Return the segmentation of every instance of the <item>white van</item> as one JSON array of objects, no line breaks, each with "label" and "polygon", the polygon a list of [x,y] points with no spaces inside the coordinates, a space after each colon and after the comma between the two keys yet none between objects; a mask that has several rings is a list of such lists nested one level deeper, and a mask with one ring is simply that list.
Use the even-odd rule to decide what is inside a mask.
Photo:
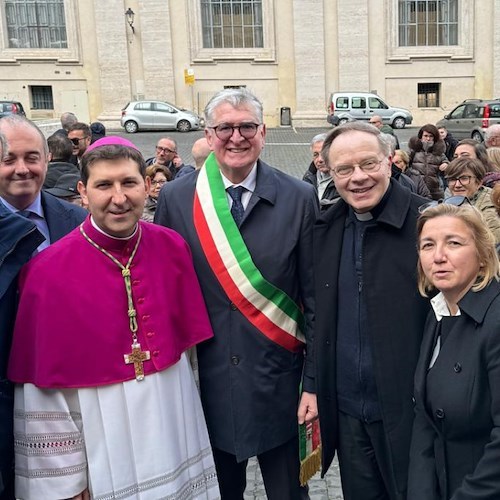
[{"label": "white van", "polygon": [[328,114],[327,121],[333,125],[340,124],[353,120],[362,120],[369,121],[372,115],[378,115],[382,117],[383,122],[397,129],[401,129],[412,123],[413,117],[409,110],[402,108],[397,108],[389,106],[376,94],[365,92],[338,92],[330,94],[329,100],[327,104],[328,108]]}]

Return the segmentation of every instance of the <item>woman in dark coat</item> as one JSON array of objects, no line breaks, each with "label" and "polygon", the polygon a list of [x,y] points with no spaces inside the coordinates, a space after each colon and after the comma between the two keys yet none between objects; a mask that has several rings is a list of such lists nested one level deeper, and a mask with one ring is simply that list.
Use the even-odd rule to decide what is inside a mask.
[{"label": "woman in dark coat", "polygon": [[417,222],[419,258],[419,291],[424,295],[434,291],[440,292],[431,300],[433,308],[428,317],[415,377],[416,414],[413,429],[410,457],[408,500],[498,500],[500,496],[500,303],[499,262],[496,255],[493,236],[484,223],[478,211],[470,205],[457,206],[444,203],[425,210]]},{"label": "woman in dark coat", "polygon": [[427,124],[420,128],[417,136],[410,138],[408,145],[410,152],[410,162],[409,167],[416,170],[422,175],[431,195],[432,199],[437,200],[443,198],[445,186],[444,183],[444,171],[449,161],[445,154],[446,146],[444,142],[440,137],[438,129],[433,124]]}]

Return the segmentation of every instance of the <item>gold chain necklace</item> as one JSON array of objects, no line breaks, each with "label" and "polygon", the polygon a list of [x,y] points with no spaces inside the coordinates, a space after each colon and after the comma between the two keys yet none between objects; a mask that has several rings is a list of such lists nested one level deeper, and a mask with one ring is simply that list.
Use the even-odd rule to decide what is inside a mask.
[{"label": "gold chain necklace", "polygon": [[139,247],[142,235],[142,229],[139,224],[139,234],[134,248],[125,266],[105,249],[99,245],[88,236],[81,223],[80,228],[81,234],[89,243],[106,256],[120,268],[122,276],[124,280],[128,304],[129,327],[132,335],[132,343],[131,348],[132,352],[128,354],[124,354],[124,360],[126,364],[133,364],[137,381],[142,381],[145,377],[143,365],[144,361],[150,360],[150,351],[142,351],[140,344],[137,339],[137,332],[138,328],[137,321],[137,313],[133,302],[130,267]]}]

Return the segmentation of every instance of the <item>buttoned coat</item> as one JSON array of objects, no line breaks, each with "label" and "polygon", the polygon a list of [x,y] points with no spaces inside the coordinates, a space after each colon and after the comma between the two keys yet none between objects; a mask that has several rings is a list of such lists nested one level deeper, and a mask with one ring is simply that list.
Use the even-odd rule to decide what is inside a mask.
[{"label": "buttoned coat", "polygon": [[433,366],[433,380],[439,380],[439,386],[433,388],[433,399],[427,400],[426,380],[434,345],[434,335],[437,325],[435,314],[431,312],[426,324],[424,338],[415,377],[416,414],[413,431],[410,462],[408,500],[493,500],[500,499],[500,285],[495,279],[487,288],[478,292],[469,291],[458,304],[461,312],[446,339]]},{"label": "buttoned coat", "polygon": [[[378,398],[392,466],[393,478],[400,493],[406,490],[410,438],[413,419],[413,378],[426,316],[429,309],[428,302],[419,296],[416,283],[416,222],[419,206],[427,201],[392,180],[385,206],[375,219],[377,225],[367,228],[363,242],[362,274],[363,278],[362,296],[366,305],[367,323],[372,326],[369,331]],[[336,370],[336,348],[338,315],[337,304],[343,286],[339,281],[339,270],[344,230],[349,207],[342,199],[319,218],[314,228],[314,252],[316,313],[315,320],[315,354],[317,369],[317,391],[322,443],[322,475],[326,473],[334,457],[338,444],[338,414]]]},{"label": "buttoned coat", "polygon": [[[193,201],[198,171],[166,185],[161,191],[154,221],[172,228],[180,233],[189,243],[214,332],[214,338],[197,346],[199,364],[201,396],[212,445],[216,448],[235,455],[239,461],[277,447],[292,439],[297,433],[297,411],[299,396],[299,383],[304,369],[303,389],[314,393],[314,372],[312,353],[308,351],[305,364],[303,353],[293,353],[272,342],[251,324],[229,299],[210,267],[202,250],[193,222]],[[240,232],[256,266],[265,278],[287,294],[303,308],[306,321],[305,333],[308,349],[312,348],[313,329],[312,228],[318,212],[317,197],[312,187],[273,168],[258,160],[256,185],[240,225]]]}]

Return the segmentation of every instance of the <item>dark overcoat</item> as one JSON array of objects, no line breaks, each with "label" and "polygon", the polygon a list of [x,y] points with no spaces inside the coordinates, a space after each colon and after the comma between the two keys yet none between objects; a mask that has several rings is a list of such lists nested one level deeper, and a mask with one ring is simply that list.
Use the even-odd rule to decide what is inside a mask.
[{"label": "dark overcoat", "polygon": [[432,388],[433,399],[427,398],[426,383],[428,369],[432,355],[437,321],[433,311],[429,314],[420,356],[415,375],[416,414],[411,447],[408,500],[459,500],[500,499],[500,284],[494,280],[487,288],[478,292],[469,291],[458,304],[461,312],[447,337],[433,366],[433,380],[439,380],[439,386]]},{"label": "dark overcoat", "polygon": [[[154,221],[178,231],[189,243],[214,332],[214,338],[197,346],[199,366],[201,395],[212,445],[216,448],[235,455],[239,461],[259,454],[285,443],[297,434],[297,408],[299,396],[299,383],[304,369],[304,390],[314,393],[314,372],[312,353],[308,352],[305,365],[303,353],[292,353],[271,341],[252,325],[229,299],[209,265],[203,252],[193,223],[193,201],[198,171],[166,185],[161,191]],[[308,345],[312,347],[313,304],[312,259],[312,228],[317,215],[317,198],[312,187],[269,166],[258,160],[256,186],[240,226],[240,231],[255,264],[266,279],[285,292],[303,308],[306,320],[305,333]]]},{"label": "dark overcoat", "polygon": [[[13,385],[6,378],[7,365],[17,304],[17,275],[21,268],[29,259],[32,253],[44,239],[32,221],[11,213],[0,201],[0,480],[0,499],[2,490],[1,483],[7,489],[13,486],[14,475],[13,462],[14,458],[13,437]],[[86,218],[87,212],[82,208],[58,199],[51,195],[43,192],[41,201],[49,231],[51,242],[55,242],[73,229]]]},{"label": "dark overcoat", "polygon": [[[363,242],[363,299],[366,305],[367,323],[372,326],[369,331],[375,376],[381,413],[387,440],[394,479],[400,492],[404,492],[406,488],[410,438],[413,419],[413,377],[419,351],[425,319],[429,308],[428,302],[419,296],[416,283],[417,250],[416,245],[416,222],[419,206],[428,201],[412,193],[392,179],[390,190],[386,203],[376,219],[376,225],[367,228]],[[314,254],[316,301],[315,334],[315,354],[317,369],[317,389],[322,445],[322,475],[326,473],[334,457],[338,442],[338,413],[336,377],[337,303],[343,286],[339,281],[339,267],[345,223],[349,208],[342,199],[318,219],[314,229]]]}]

